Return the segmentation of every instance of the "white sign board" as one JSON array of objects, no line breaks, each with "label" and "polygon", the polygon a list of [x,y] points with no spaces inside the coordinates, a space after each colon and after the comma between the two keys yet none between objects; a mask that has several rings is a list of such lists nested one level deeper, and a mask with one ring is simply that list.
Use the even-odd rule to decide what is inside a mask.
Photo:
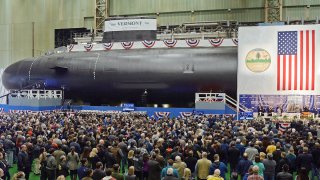
[{"label": "white sign board", "polygon": [[157,30],[157,20],[155,19],[124,19],[122,20],[111,20],[105,21],[105,25],[104,32],[123,31],[127,31],[146,30]]},{"label": "white sign board", "polygon": [[320,77],[320,25],[289,25],[285,26],[270,26],[240,27],[239,30],[238,59],[238,97],[242,94],[289,95],[314,95],[319,94],[320,90],[319,75]]}]

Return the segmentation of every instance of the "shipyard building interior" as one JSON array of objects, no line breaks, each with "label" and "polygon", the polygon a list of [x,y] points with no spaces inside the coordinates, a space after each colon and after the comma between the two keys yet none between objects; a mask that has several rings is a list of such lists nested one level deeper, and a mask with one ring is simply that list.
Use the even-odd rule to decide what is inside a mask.
[{"label": "shipyard building interior", "polygon": [[320,68],[320,6],[320,0],[129,0],[0,0],[0,105],[0,179],[9,180],[47,180],[229,180],[320,180]]}]

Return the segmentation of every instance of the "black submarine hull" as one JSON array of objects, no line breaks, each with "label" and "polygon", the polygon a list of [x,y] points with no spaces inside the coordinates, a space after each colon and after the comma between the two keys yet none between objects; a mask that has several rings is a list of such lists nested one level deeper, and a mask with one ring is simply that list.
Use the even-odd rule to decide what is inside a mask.
[{"label": "black submarine hull", "polygon": [[37,88],[39,83],[46,89],[64,89],[66,99],[71,99],[80,100],[94,104],[107,104],[114,105],[123,102],[128,102],[138,104],[142,101],[147,101],[148,104],[172,104],[178,106],[188,106],[194,102],[195,92],[224,92],[234,97],[236,96],[237,76],[237,47],[221,47],[219,48],[183,48],[161,49],[140,49],[84,52],[73,52],[56,54],[48,56],[43,56],[33,59],[25,59],[13,64],[6,68],[2,77],[4,86],[8,89],[22,89]]}]

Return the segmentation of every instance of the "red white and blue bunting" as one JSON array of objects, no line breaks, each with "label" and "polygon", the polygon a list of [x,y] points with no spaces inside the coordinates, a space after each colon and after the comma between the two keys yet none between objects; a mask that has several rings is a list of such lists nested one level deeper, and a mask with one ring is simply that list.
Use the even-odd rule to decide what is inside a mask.
[{"label": "red white and blue bunting", "polygon": [[193,39],[190,39],[186,40],[187,45],[191,47],[197,47],[200,41],[200,40]]},{"label": "red white and blue bunting", "polygon": [[70,44],[69,47],[69,51],[71,52],[74,46],[74,44]]},{"label": "red white and blue bunting", "polygon": [[142,44],[147,48],[151,48],[155,45],[155,41],[150,41],[145,40],[141,42],[143,43]]},{"label": "red white and blue bunting", "polygon": [[238,46],[238,38],[232,38],[233,43],[237,46]]},{"label": "red white and blue bunting", "polygon": [[210,44],[215,47],[219,47],[223,42],[224,39],[222,38],[217,38],[213,39],[209,39]]},{"label": "red white and blue bunting", "polygon": [[134,42],[122,42],[121,45],[122,45],[124,49],[129,49],[133,46]]},{"label": "red white and blue bunting", "polygon": [[279,125],[279,129],[281,132],[285,132],[289,127],[290,129],[291,123],[280,123]]},{"label": "red white and blue bunting", "polygon": [[30,110],[9,110],[9,113],[29,113],[33,111]]},{"label": "red white and blue bunting", "polygon": [[162,118],[167,117],[165,118],[169,117],[170,113],[171,112],[155,112],[155,114],[157,117],[158,118]]},{"label": "red white and blue bunting", "polygon": [[173,48],[177,47],[181,48],[208,47],[232,47],[237,46],[238,39],[234,38],[226,39],[220,38],[216,38],[214,39],[210,39],[203,41],[201,39],[177,40],[169,40],[153,41],[149,41],[147,40],[136,43],[134,42],[113,42],[97,44],[70,44],[68,47],[69,52],[94,51],[112,50],[129,49],[133,49],[156,48]]},{"label": "red white and blue bunting", "polygon": [[112,48],[113,44],[112,42],[110,43],[103,43],[103,47],[107,50],[110,50]]},{"label": "red white and blue bunting", "polygon": [[165,40],[163,41],[166,46],[170,48],[174,47],[176,45],[177,41],[178,40]]},{"label": "red white and blue bunting", "polygon": [[93,44],[88,44],[84,45],[85,50],[87,51],[91,51],[92,47],[93,49]]},{"label": "red white and blue bunting", "polygon": [[180,112],[181,117],[184,118],[191,117],[193,114],[193,112]]}]

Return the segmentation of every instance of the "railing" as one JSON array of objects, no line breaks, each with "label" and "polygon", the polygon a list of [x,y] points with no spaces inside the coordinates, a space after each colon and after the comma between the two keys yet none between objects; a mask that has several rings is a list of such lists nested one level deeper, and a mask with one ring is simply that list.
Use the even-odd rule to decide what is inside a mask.
[{"label": "railing", "polygon": [[62,90],[46,90],[33,89],[29,90],[11,90],[11,93],[8,95],[12,98],[19,98],[36,99],[62,99],[63,97],[63,95]]},{"label": "railing", "polygon": [[225,95],[227,94],[223,93],[196,93],[195,102],[195,103],[200,102],[220,102],[225,103]]},{"label": "railing", "polygon": [[[227,95],[226,96],[226,105],[227,105],[234,110],[237,111],[237,107],[238,105],[237,100],[236,100],[231,97]],[[248,110],[247,108],[239,103],[239,110],[244,111],[242,112],[247,112]]]}]

